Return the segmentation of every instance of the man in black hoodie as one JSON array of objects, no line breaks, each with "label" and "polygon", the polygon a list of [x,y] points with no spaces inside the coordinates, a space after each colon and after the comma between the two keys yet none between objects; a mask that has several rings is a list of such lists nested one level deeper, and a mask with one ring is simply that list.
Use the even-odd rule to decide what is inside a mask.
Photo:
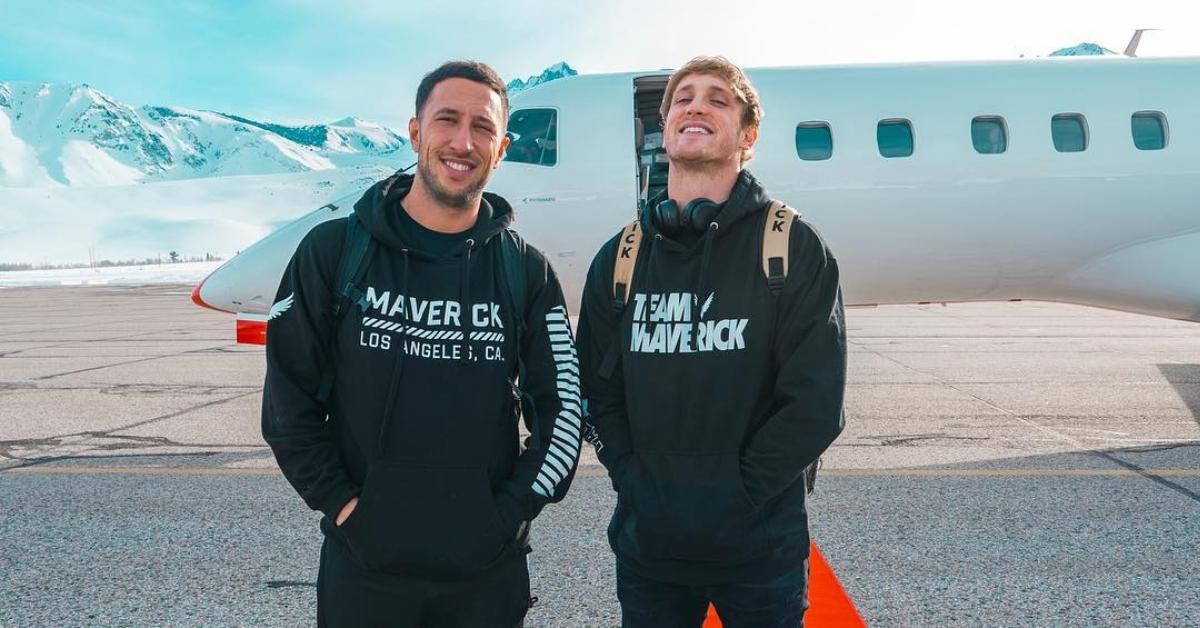
[{"label": "man in black hoodie", "polygon": [[643,237],[628,296],[613,288],[614,263],[629,248],[614,237],[596,255],[587,278],[579,324],[579,348],[592,441],[619,494],[607,535],[617,558],[617,586],[625,628],[698,627],[711,601],[726,627],[801,626],[807,601],[808,536],[804,472],[841,432],[845,371],[845,338],[837,262],[812,227],[792,215],[785,283],[773,290],[761,266],[765,226],[771,200],[757,180],[743,169],[756,141],[761,111],[756,93],[741,69],[722,58],[696,58],[670,77],[661,108],[669,170],[666,193],[648,200],[639,217]]},{"label": "man in black hoodie", "polygon": [[[547,503],[563,499],[577,463],[581,431],[578,367],[561,288],[545,257],[531,247],[518,248],[527,299],[515,298],[503,247],[516,245],[516,234],[504,233],[514,218],[508,202],[482,189],[504,154],[507,99],[504,84],[488,65],[452,61],[426,76],[419,86],[409,134],[418,158],[417,176],[394,176],[368,189],[350,217],[319,224],[303,239],[284,274],[268,324],[262,430],[286,478],[311,508],[321,511],[324,538],[318,582],[318,624],[325,626],[519,626],[531,600],[526,562],[529,523]],[[374,241],[360,283],[361,295],[340,317],[333,314],[339,263],[350,238],[347,221],[359,221]],[[521,449],[515,399],[524,394],[532,435]]]}]

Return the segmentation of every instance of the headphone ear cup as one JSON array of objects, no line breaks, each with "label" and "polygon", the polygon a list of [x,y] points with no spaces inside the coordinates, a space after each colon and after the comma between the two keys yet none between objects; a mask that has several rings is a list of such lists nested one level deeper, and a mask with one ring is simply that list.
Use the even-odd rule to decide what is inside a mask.
[{"label": "headphone ear cup", "polygon": [[661,231],[670,234],[677,232],[681,225],[678,206],[674,200],[667,198],[654,205],[652,215],[655,223]]},{"label": "headphone ear cup", "polygon": [[682,213],[682,221],[695,231],[704,231],[715,218],[720,209],[720,205],[706,198],[698,198],[688,203]]}]

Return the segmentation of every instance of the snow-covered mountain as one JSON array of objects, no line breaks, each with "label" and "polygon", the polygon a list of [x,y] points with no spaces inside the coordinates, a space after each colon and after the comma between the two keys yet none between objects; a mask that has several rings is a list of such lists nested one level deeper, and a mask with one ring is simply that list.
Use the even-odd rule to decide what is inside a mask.
[{"label": "snow-covered mountain", "polygon": [[[90,86],[0,81],[0,187],[109,186],[221,176],[274,174],[372,165],[399,168],[414,160],[405,136],[385,126],[351,117],[327,124],[291,126],[255,120],[236,115],[176,107],[154,106],[135,107],[119,101]],[[563,61],[527,79],[515,79],[507,85],[513,93],[578,73]]]},{"label": "snow-covered mountain", "polygon": [[510,95],[553,80],[578,75],[577,71],[569,66],[566,62],[559,62],[547,68],[540,74],[524,80],[517,78],[509,82],[506,87]]},{"label": "snow-covered mountain", "polygon": [[[0,263],[67,264],[98,260],[142,259],[175,251],[184,256],[230,256],[285,223],[334,199],[362,189],[415,160],[407,139],[385,126],[352,118],[321,125],[287,126],[226,114],[175,107],[129,106],[87,85],[0,82]],[[515,91],[577,73],[562,62],[525,81],[513,81]],[[0,273],[0,287],[10,280]]]},{"label": "snow-covered mountain", "polygon": [[1050,57],[1065,56],[1092,56],[1117,55],[1118,53],[1091,42],[1085,42],[1074,46],[1060,49],[1050,53]]},{"label": "snow-covered mountain", "polygon": [[232,115],[174,107],[146,106],[136,108],[120,102],[87,85],[23,83],[0,83],[0,187],[98,186],[219,176],[268,174],[332,169],[340,166],[374,164],[399,167],[410,154],[406,138],[381,125],[350,118],[329,124],[296,127],[260,122]]}]

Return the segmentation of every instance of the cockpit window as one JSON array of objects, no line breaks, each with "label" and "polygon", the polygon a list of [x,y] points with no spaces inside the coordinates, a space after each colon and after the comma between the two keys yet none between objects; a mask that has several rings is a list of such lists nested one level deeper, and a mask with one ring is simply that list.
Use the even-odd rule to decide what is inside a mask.
[{"label": "cockpit window", "polygon": [[556,132],[557,110],[548,108],[535,108],[512,111],[510,115],[507,132],[510,142],[505,155],[504,161],[530,164],[549,167],[557,164]]}]

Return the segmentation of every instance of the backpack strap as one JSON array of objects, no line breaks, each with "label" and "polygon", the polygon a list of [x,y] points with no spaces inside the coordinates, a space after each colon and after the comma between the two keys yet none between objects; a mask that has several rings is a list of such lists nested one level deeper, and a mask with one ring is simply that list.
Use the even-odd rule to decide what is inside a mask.
[{"label": "backpack strap", "polygon": [[541,440],[540,427],[536,418],[537,414],[533,398],[522,387],[526,374],[526,368],[523,354],[524,340],[527,331],[528,283],[525,266],[527,249],[525,241],[511,229],[506,229],[499,234],[500,281],[508,298],[512,319],[511,333],[513,338],[514,356],[517,368],[513,376],[507,380],[511,388],[515,409],[520,415],[531,435],[529,447],[538,447]]},{"label": "backpack strap", "polygon": [[[761,254],[763,272],[767,280],[769,289],[774,297],[779,297],[786,282],[790,264],[789,247],[790,231],[799,212],[777,200],[773,200],[765,216]],[[802,473],[806,494],[811,494],[814,489],[818,470],[823,460],[819,457],[815,461],[806,467]]]},{"label": "backpack strap", "polygon": [[346,231],[342,250],[335,275],[335,281],[331,287],[331,318],[330,333],[327,345],[327,358],[323,367],[317,397],[323,403],[327,402],[332,391],[335,376],[332,356],[338,326],[352,304],[361,302],[365,297],[360,286],[375,248],[375,240],[363,226],[356,214],[351,214],[346,220]]},{"label": "backpack strap", "polygon": [[339,261],[336,281],[333,286],[333,298],[331,309],[335,325],[344,316],[349,305],[359,302],[364,296],[358,284],[362,281],[371,255],[375,246],[375,240],[363,226],[355,213],[347,218],[345,241]]},{"label": "backpack strap", "polygon": [[779,201],[773,199],[765,216],[761,255],[763,272],[767,280],[768,286],[773,295],[777,296],[781,293],[789,271],[789,238],[791,229],[798,212]]},{"label": "backpack strap", "polygon": [[639,220],[635,220],[624,227],[617,245],[617,253],[614,264],[612,294],[614,308],[622,312],[630,297],[633,276],[639,252],[642,235],[642,230]]},{"label": "backpack strap", "polygon": [[515,316],[523,322],[528,299],[527,290],[527,280],[525,266],[526,244],[522,238],[510,229],[506,229],[499,234],[501,240],[500,247],[501,264],[503,272],[502,279],[514,309]]},{"label": "backpack strap", "polygon": [[[612,277],[612,296],[611,305],[619,320],[623,321],[627,303],[631,296],[633,279],[639,254],[643,231],[638,218],[624,227],[617,244]],[[609,379],[615,371],[620,359],[620,343],[613,343],[606,351],[599,368],[599,374],[605,380]]]}]

